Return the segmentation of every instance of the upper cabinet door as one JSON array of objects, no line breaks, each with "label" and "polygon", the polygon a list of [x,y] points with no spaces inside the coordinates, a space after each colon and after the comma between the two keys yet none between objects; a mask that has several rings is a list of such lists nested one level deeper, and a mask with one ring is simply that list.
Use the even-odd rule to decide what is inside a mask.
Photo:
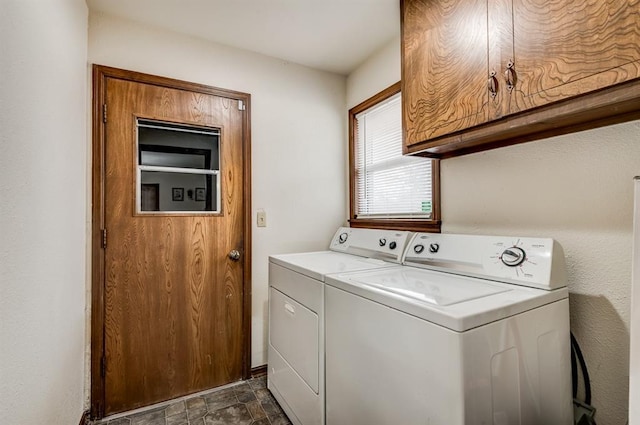
[{"label": "upper cabinet door", "polygon": [[639,77],[640,71],[640,0],[513,0],[513,44],[514,58],[504,58],[500,65],[502,74],[507,72],[505,60],[513,59],[513,75],[516,80],[508,113],[519,112],[593,91]]},{"label": "upper cabinet door", "polygon": [[514,59],[513,26],[513,5],[512,0],[488,0],[488,39],[489,77],[494,88],[489,97],[489,121],[501,118],[511,113],[511,104],[513,88],[507,86],[506,75],[507,70],[512,71]]},{"label": "upper cabinet door", "polygon": [[574,131],[640,118],[640,0],[401,0],[402,20],[402,80],[405,153],[445,158]]},{"label": "upper cabinet door", "polygon": [[447,0],[441,1],[419,0],[405,0],[401,2],[402,18],[402,77],[404,141],[407,146],[487,122],[489,97],[487,89],[488,62],[487,51],[487,0]]}]

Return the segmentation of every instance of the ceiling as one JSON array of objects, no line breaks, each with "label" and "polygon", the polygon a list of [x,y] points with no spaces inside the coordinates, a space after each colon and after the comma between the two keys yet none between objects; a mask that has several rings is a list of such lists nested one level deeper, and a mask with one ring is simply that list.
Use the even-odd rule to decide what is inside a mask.
[{"label": "ceiling", "polygon": [[321,70],[347,75],[373,53],[399,35],[399,0],[86,0],[90,10],[120,17],[212,41],[218,43],[267,55]]}]

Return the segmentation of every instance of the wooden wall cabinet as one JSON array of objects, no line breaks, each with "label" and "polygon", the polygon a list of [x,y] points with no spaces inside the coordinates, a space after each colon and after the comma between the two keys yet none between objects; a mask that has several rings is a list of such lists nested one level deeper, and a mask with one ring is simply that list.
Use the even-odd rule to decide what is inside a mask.
[{"label": "wooden wall cabinet", "polygon": [[580,129],[640,118],[640,0],[574,0],[570,1],[514,0],[401,0],[402,28],[402,80],[405,153],[444,158]]}]

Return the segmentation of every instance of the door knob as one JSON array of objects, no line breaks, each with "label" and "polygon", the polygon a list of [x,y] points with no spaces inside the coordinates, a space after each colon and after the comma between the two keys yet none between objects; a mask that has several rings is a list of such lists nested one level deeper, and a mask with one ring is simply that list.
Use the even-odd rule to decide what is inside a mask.
[{"label": "door knob", "polygon": [[241,255],[239,251],[234,249],[229,252],[228,256],[231,260],[235,261],[239,261]]}]

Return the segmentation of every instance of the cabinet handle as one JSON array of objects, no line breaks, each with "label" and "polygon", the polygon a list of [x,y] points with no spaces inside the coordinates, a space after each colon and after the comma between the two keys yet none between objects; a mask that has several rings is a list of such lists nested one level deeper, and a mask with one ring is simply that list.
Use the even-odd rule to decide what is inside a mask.
[{"label": "cabinet handle", "polygon": [[513,89],[515,85],[516,81],[516,75],[513,60],[510,60],[507,65],[507,69],[506,69],[505,74],[506,88],[510,93]]},{"label": "cabinet handle", "polygon": [[490,72],[487,84],[488,89],[492,98],[495,98],[497,95],[497,86],[498,82],[495,76],[496,74],[495,70]]}]

